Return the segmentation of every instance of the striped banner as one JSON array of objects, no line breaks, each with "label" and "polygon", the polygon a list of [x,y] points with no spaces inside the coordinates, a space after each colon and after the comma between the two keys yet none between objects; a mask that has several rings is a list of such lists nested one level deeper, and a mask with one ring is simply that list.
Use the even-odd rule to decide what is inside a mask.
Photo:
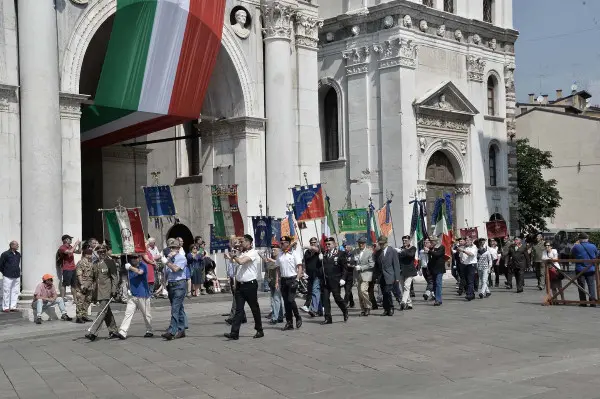
[{"label": "striped banner", "polygon": [[239,210],[238,203],[237,185],[212,185],[211,187],[214,221],[214,233],[216,238],[228,238],[232,235],[239,237],[244,236],[244,227],[242,218]]},{"label": "striped banner", "polygon": [[123,208],[116,208],[116,209],[104,211],[108,228],[109,235],[111,243],[112,254],[116,255],[137,253],[140,254],[146,252],[143,228],[138,208],[129,209]]}]

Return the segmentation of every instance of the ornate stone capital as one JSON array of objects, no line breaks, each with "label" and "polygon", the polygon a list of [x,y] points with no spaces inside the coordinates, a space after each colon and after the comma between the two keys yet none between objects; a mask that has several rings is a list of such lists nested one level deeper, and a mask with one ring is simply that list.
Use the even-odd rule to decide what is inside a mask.
[{"label": "ornate stone capital", "polygon": [[194,126],[200,134],[203,140],[214,141],[221,141],[244,138],[257,138],[265,132],[265,119],[250,117],[238,117],[212,122],[202,122]]},{"label": "ornate stone capital", "polygon": [[483,58],[474,56],[470,54],[467,58],[467,76],[468,80],[476,81],[479,82],[483,82],[483,78],[486,62]]},{"label": "ornate stone capital", "polygon": [[411,40],[404,40],[396,37],[395,39],[387,40],[379,44],[373,45],[373,50],[379,55],[379,68],[381,69],[398,66],[414,69],[416,67],[417,45]]},{"label": "ornate stone capital", "polygon": [[469,184],[459,184],[455,189],[455,194],[458,195],[470,195],[471,193],[471,185]]},{"label": "ornate stone capital", "polygon": [[86,95],[61,92],[59,97],[60,113],[60,118],[65,119],[80,120],[81,116],[81,104],[91,96]]},{"label": "ornate stone capital", "polygon": [[272,1],[262,6],[262,14],[264,22],[263,34],[265,40],[274,39],[284,39],[289,40],[291,39],[292,25],[292,17],[295,15],[296,9],[288,4],[278,1]]},{"label": "ornate stone capital", "polygon": [[17,103],[17,92],[18,86],[9,85],[0,83],[0,111],[9,111],[10,107],[10,103]]},{"label": "ornate stone capital", "polygon": [[365,73],[368,71],[368,64],[370,61],[370,50],[368,46],[363,46],[344,51],[342,54],[343,58],[346,59],[346,71],[347,75],[352,75],[356,74]]},{"label": "ornate stone capital", "polygon": [[312,49],[317,48],[318,40],[318,30],[323,27],[323,21],[300,12],[296,14],[295,24],[296,34],[296,45],[301,46],[308,47]]}]

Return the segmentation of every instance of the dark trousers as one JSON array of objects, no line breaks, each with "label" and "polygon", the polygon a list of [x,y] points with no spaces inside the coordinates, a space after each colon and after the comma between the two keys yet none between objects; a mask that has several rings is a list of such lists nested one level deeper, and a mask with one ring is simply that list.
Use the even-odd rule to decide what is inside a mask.
[{"label": "dark trousers", "polygon": [[262,331],[262,323],[257,293],[258,289],[258,284],[257,280],[250,280],[252,281],[242,283],[237,281],[235,291],[236,309],[231,328],[231,334],[239,335],[240,327],[245,316],[244,308],[246,303],[248,303],[253,315],[255,323],[255,331]]},{"label": "dark trousers", "polygon": [[325,278],[321,288],[322,303],[324,308],[324,315],[326,319],[331,319],[331,311],[330,294],[333,294],[334,299],[336,303],[340,309],[345,314],[347,311],[346,303],[341,296],[340,291],[339,281]]},{"label": "dark trousers", "polygon": [[[587,288],[590,295],[589,297],[589,301],[596,301],[596,287],[595,272],[587,272],[582,275],[578,277],[577,281],[580,286],[585,289],[587,283]],[[584,301],[588,300],[586,297],[586,293],[578,288],[579,296],[580,301]]]},{"label": "dark trousers", "polygon": [[301,318],[300,317],[297,306],[295,300],[298,283],[295,276],[291,277],[281,277],[280,283],[280,287],[281,293],[283,299],[285,311],[285,317],[288,324],[293,322],[292,314],[297,319]]},{"label": "dark trousers", "polygon": [[430,273],[429,268],[422,268],[422,273],[425,280],[427,284],[426,287],[426,293],[433,291],[433,288],[434,276]]},{"label": "dark trousers", "polygon": [[389,311],[393,309],[394,307],[393,299],[392,294],[394,285],[392,284],[387,284],[383,275],[380,279],[380,287],[382,291],[383,295],[383,302],[382,304],[385,311]]},{"label": "dark trousers", "polygon": [[[229,317],[232,321],[234,317],[236,309],[236,300],[235,295],[236,287],[236,283],[234,278],[230,277],[229,279],[230,285],[230,290],[232,294],[232,304]],[[242,321],[246,319],[245,309],[243,313],[243,317]]]},{"label": "dark trousers", "polygon": [[378,309],[377,300],[374,294],[375,282],[373,279],[371,282],[370,280],[368,287],[368,291],[369,299],[372,305],[372,309]]},{"label": "dark trousers", "polygon": [[307,283],[307,293],[305,303],[304,301],[304,306],[309,307],[311,306],[312,299],[313,285],[315,279],[314,277],[309,275]]},{"label": "dark trousers", "polygon": [[[495,277],[495,286],[499,286],[500,276],[500,266],[498,260],[494,260],[496,261],[493,261],[493,269]],[[490,277],[490,286],[491,284],[491,275]]]},{"label": "dark trousers", "polygon": [[398,281],[396,282],[394,282],[392,286],[392,291],[395,298],[398,302],[401,302],[402,298],[402,289],[400,286],[400,282]]},{"label": "dark trousers", "polygon": [[509,267],[508,272],[508,274],[509,286],[512,287],[512,276],[514,275],[515,278],[517,291],[521,291],[523,290],[524,282],[524,273],[525,269],[523,268]]},{"label": "dark trousers", "polygon": [[466,296],[469,298],[474,298],[475,296],[474,292],[475,288],[475,278],[476,264],[467,264],[469,265],[465,265],[466,289]]},{"label": "dark trousers", "polygon": [[169,282],[167,285],[168,295],[171,306],[171,320],[169,330],[173,335],[185,331],[186,317],[183,303],[186,296],[187,289],[185,280],[179,280],[175,282]]},{"label": "dark trousers", "polygon": [[353,308],[355,306],[354,299],[352,291],[352,289],[354,285],[354,278],[349,278],[348,281],[345,281],[344,290],[345,293],[344,298],[347,308],[348,306]]},{"label": "dark trousers", "polygon": [[468,265],[463,264],[458,262],[457,266],[459,278],[460,279],[459,286],[459,294],[461,294],[467,291],[467,273]]}]

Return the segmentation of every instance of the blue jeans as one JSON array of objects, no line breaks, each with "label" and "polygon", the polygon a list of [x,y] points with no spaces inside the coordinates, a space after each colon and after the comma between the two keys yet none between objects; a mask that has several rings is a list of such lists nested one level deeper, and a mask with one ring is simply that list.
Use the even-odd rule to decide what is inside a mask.
[{"label": "blue jeans", "polygon": [[284,311],[283,302],[280,290],[276,289],[274,284],[270,285],[271,299],[271,309],[272,315],[271,317],[272,321],[282,321],[284,317]]},{"label": "blue jeans", "polygon": [[578,284],[583,288],[586,288],[586,283],[587,285],[588,291],[590,295],[588,300],[586,297],[586,292],[579,289],[578,288],[580,301],[585,301],[587,300],[592,301],[596,301],[596,289],[595,272],[589,272],[589,271],[580,276],[577,280]]},{"label": "blue jeans", "polygon": [[316,313],[318,313],[322,311],[321,297],[321,293],[320,286],[321,282],[319,278],[315,277],[313,281],[312,288],[312,299],[310,307],[310,310]]},{"label": "blue jeans", "polygon": [[167,286],[168,294],[171,305],[171,322],[169,327],[171,334],[175,335],[178,332],[184,332],[187,319],[184,309],[184,305],[183,303],[187,292],[186,280],[180,280],[175,282],[169,282]]},{"label": "blue jeans", "polygon": [[435,299],[438,303],[442,304],[442,289],[443,279],[444,273],[439,273],[434,276],[434,283],[433,281]]},{"label": "blue jeans", "polygon": [[36,302],[36,317],[40,317],[41,313],[46,309],[55,305],[58,305],[61,315],[66,313],[64,302],[62,297],[57,297],[54,301],[50,301],[39,299]]}]

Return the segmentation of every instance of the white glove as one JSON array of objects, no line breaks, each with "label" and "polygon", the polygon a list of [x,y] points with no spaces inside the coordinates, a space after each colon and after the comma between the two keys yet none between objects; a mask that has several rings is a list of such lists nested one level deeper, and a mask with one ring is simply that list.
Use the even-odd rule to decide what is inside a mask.
[{"label": "white glove", "polygon": [[345,284],[345,280],[341,279],[340,282],[340,287],[343,287]]},{"label": "white glove", "polygon": [[162,256],[162,260],[161,258],[163,264],[166,265],[168,262],[168,258],[164,256]]},{"label": "white glove", "polygon": [[132,267],[130,263],[126,263],[125,266],[124,266],[127,271],[129,271],[131,267]]},{"label": "white glove", "polygon": [[358,265],[355,267],[356,271],[360,272],[362,269],[360,265]]}]

